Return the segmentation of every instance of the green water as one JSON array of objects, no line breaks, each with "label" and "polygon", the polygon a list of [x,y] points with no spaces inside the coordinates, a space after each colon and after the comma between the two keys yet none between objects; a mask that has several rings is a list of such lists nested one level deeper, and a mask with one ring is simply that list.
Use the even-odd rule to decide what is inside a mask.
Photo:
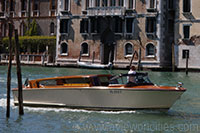
[{"label": "green water", "polygon": [[[20,117],[18,114],[18,108],[13,105],[13,101],[11,98],[11,115],[10,119],[6,119],[6,88],[7,66],[0,66],[0,133],[28,133],[61,132],[200,132],[200,73],[190,73],[187,77],[185,73],[179,72],[171,73],[173,72],[149,72],[149,76],[152,81],[157,84],[162,85],[176,85],[180,81],[184,83],[184,87],[188,89],[182,96],[172,107],[169,111],[165,112],[144,110],[115,112],[95,111],[76,110],[63,108],[36,108],[24,107],[25,115]],[[24,66],[22,69],[23,83],[27,77],[30,79],[59,76],[70,75],[93,74],[104,74],[108,73],[112,74],[127,73],[127,70],[92,70],[86,69],[64,68],[55,68],[37,67]],[[12,88],[17,87],[16,70],[14,66],[12,72]]]}]

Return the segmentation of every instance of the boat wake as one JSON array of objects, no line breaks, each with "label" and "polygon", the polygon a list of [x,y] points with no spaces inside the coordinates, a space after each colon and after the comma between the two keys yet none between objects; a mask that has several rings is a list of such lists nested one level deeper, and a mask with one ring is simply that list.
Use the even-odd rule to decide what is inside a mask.
[{"label": "boat wake", "polygon": [[[42,107],[26,107],[25,105],[24,109],[25,111],[30,112],[44,112],[42,113],[49,112],[70,112],[87,113],[92,113],[109,114],[157,114],[162,113],[162,112],[154,110],[139,110],[123,111],[98,111],[90,110],[78,109],[62,108],[58,108]],[[0,101],[0,108],[2,108],[6,109],[7,105],[7,99],[5,98],[1,98]],[[18,107],[14,105],[14,99],[11,99],[10,102],[11,109],[15,109]]]},{"label": "boat wake", "polygon": [[[24,107],[24,110],[30,112],[53,112],[51,111],[58,112],[73,112],[88,113],[95,113],[110,114],[116,114],[131,113],[137,113],[137,111],[94,111],[90,110],[78,109],[60,108],[51,108],[35,107]],[[0,101],[0,108],[2,108],[6,109],[7,105],[7,99],[5,98],[1,98]],[[18,107],[14,105],[14,99],[11,99],[10,102],[11,109],[15,109]]]}]

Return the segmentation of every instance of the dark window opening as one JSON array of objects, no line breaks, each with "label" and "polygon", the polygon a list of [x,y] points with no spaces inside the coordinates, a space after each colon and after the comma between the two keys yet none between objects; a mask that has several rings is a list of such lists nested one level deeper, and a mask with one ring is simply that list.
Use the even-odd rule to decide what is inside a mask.
[{"label": "dark window opening", "polygon": [[189,50],[182,50],[182,58],[184,59],[189,58]]},{"label": "dark window opening", "polygon": [[67,43],[62,43],[61,46],[61,54],[67,54],[68,52],[68,47]]},{"label": "dark window opening", "polygon": [[87,43],[83,43],[81,46],[81,53],[84,54],[88,54],[88,50],[89,52],[88,48],[88,44]]},{"label": "dark window opening", "polygon": [[128,8],[131,9],[133,9],[134,0],[129,0],[129,4]]},{"label": "dark window opening", "polygon": [[168,0],[168,7],[169,9],[173,9],[174,8],[174,4],[173,1],[175,0]]},{"label": "dark window opening", "polygon": [[126,21],[126,32],[129,33],[133,33],[133,25],[134,23],[133,22],[134,18],[127,18]]},{"label": "dark window opening", "polygon": [[26,10],[27,5],[27,1],[26,0],[22,0],[21,5],[21,10],[24,11]]},{"label": "dark window opening", "polygon": [[151,44],[147,44],[146,49],[146,56],[151,56],[155,55],[155,46],[154,45],[150,43]]},{"label": "dark window opening", "polygon": [[68,26],[69,20],[67,19],[61,19],[60,22],[60,33],[68,33]]},{"label": "dark window opening", "polygon": [[128,43],[125,45],[125,55],[132,55],[133,53],[133,48],[132,44]]},{"label": "dark window opening", "polygon": [[110,0],[110,6],[115,6],[116,2],[115,4],[115,0]]},{"label": "dark window opening", "polygon": [[37,0],[34,1],[33,10],[39,10],[39,1]]},{"label": "dark window opening", "polygon": [[3,13],[5,10],[5,1],[3,0],[1,2],[1,8],[0,8]]},{"label": "dark window opening", "polygon": [[54,34],[54,24],[55,23],[51,22],[50,27],[50,33],[53,34]]},{"label": "dark window opening", "polygon": [[67,10],[68,12],[69,8],[69,0],[65,0],[64,3],[64,10]]},{"label": "dark window opening", "polygon": [[191,1],[189,0],[183,0],[183,12],[190,12],[191,8]]},{"label": "dark window opening", "polygon": [[85,4],[87,10],[89,7],[89,0],[85,0],[86,3]]},{"label": "dark window opening", "polygon": [[155,8],[155,0],[149,0],[150,4],[149,2],[149,8],[151,9]]},{"label": "dark window opening", "polygon": [[10,0],[10,11],[14,11],[14,1],[12,0]]},{"label": "dark window opening", "polygon": [[156,19],[153,17],[147,17],[146,20],[146,33],[155,33],[156,29]]},{"label": "dark window opening", "polygon": [[101,21],[97,18],[91,18],[91,33],[100,33],[100,26],[99,21]]},{"label": "dark window opening", "polygon": [[122,27],[123,23],[121,22],[123,22],[121,18],[117,17],[116,19],[115,17],[115,25],[114,32],[117,33],[122,33]]},{"label": "dark window opening", "polygon": [[190,26],[189,25],[185,25],[183,28],[184,35],[184,39],[189,39],[190,35]]},{"label": "dark window opening", "polygon": [[56,8],[56,1],[55,0],[51,0],[51,10],[55,10]]},{"label": "dark window opening", "polygon": [[100,7],[100,0],[95,0],[95,5],[96,7]]},{"label": "dark window opening", "polygon": [[173,19],[169,19],[168,22],[168,32],[170,33],[174,33],[174,20]]},{"label": "dark window opening", "polygon": [[80,33],[88,33],[89,29],[88,31],[88,23],[89,25],[88,20],[89,19],[82,19],[80,23]]},{"label": "dark window opening", "polygon": [[118,5],[123,7],[124,3],[124,0],[119,0],[118,3],[119,1]]},{"label": "dark window opening", "polygon": [[108,1],[106,0],[102,0],[102,7],[107,7],[108,5]]}]

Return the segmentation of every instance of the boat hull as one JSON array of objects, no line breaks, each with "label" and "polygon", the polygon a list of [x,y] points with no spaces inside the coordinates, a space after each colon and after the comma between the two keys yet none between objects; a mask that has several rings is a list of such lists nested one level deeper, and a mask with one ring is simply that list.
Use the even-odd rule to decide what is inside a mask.
[{"label": "boat hull", "polygon": [[[182,94],[185,91],[177,90],[152,90],[146,89],[148,90],[134,89],[108,89],[105,87],[97,87],[93,88],[88,87],[84,88],[50,88],[26,89],[23,90],[23,104],[29,106],[39,106],[41,107],[46,106],[61,107],[76,108],[83,109],[106,110],[124,110],[145,109],[169,109],[174,103]],[[14,104],[18,104],[18,91],[13,89]]]}]

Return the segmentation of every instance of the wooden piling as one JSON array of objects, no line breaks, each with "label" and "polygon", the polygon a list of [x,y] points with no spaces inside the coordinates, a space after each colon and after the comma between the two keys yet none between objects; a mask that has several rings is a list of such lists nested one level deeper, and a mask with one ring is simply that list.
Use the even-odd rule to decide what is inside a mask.
[{"label": "wooden piling", "polygon": [[81,50],[79,56],[78,60],[80,63],[81,60],[82,52]]},{"label": "wooden piling", "polygon": [[92,59],[92,63],[94,63],[95,55],[95,51],[93,51]]},{"label": "wooden piling", "polygon": [[18,96],[19,110],[19,115],[23,115],[24,114],[23,105],[23,97],[22,86],[22,82],[21,69],[19,57],[19,47],[18,30],[15,29],[15,49],[16,63],[17,67],[16,65],[17,71],[18,85]]},{"label": "wooden piling", "polygon": [[129,67],[131,68],[134,57],[137,53],[136,50],[132,55],[132,57],[130,61]]},{"label": "wooden piling", "polygon": [[174,47],[174,43],[172,43],[172,72],[176,71],[175,70],[175,54]]},{"label": "wooden piling", "polygon": [[189,59],[188,55],[189,55],[188,51],[186,51],[186,68],[185,72],[186,70],[186,75],[188,75],[188,57]]},{"label": "wooden piling", "polygon": [[140,46],[139,51],[138,64],[138,71],[142,70],[141,69],[141,48]]},{"label": "wooden piling", "polygon": [[8,66],[7,81],[7,106],[6,117],[9,118],[10,116],[10,97],[11,83],[11,75],[12,61],[12,38],[13,28],[11,23],[9,23],[9,46],[8,44],[9,50],[9,61]]}]

